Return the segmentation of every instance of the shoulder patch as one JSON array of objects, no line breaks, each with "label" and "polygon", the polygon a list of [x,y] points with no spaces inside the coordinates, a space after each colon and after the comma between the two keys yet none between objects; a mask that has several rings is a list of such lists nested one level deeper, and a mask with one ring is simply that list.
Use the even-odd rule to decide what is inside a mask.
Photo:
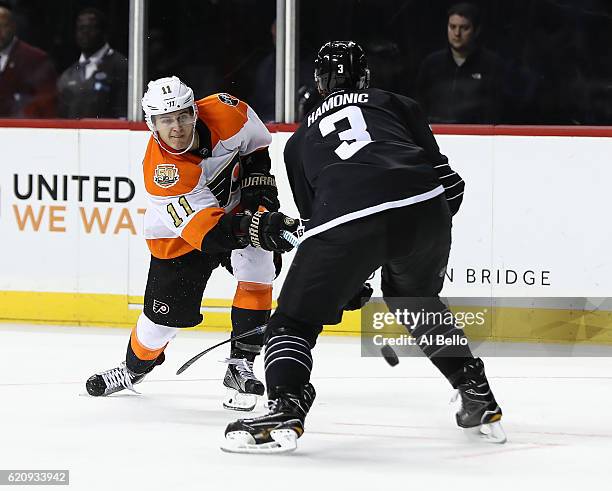
[{"label": "shoulder patch", "polygon": [[237,98],[226,93],[220,93],[218,94],[217,95],[218,99],[225,104],[234,107],[238,105],[239,101]]},{"label": "shoulder patch", "polygon": [[179,172],[177,167],[173,164],[158,164],[155,169],[154,175],[153,179],[156,185],[163,188],[167,188],[171,187],[176,184],[179,180]]}]

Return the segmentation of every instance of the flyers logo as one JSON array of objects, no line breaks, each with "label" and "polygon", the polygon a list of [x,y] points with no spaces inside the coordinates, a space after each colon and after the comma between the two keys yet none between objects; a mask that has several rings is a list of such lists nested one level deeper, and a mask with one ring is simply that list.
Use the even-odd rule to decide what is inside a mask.
[{"label": "flyers logo", "polygon": [[219,93],[218,96],[219,100],[225,104],[229,105],[234,107],[238,105],[239,101],[238,99],[226,93]]},{"label": "flyers logo", "polygon": [[238,151],[229,157],[227,161],[210,180],[207,185],[219,203],[219,206],[224,208],[229,205],[234,195],[240,188],[240,178],[241,170],[240,157]]},{"label": "flyers logo", "polygon": [[169,306],[165,303],[154,299],[153,302],[153,312],[163,315],[169,314],[168,313],[170,309]]},{"label": "flyers logo", "polygon": [[155,169],[154,177],[154,181],[157,186],[164,188],[168,188],[172,186],[178,182],[179,178],[179,172],[174,164],[158,164]]}]

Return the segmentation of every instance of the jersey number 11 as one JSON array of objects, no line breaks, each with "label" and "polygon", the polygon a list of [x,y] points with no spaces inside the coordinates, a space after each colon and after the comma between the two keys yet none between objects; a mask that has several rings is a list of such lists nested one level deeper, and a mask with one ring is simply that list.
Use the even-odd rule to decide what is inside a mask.
[{"label": "jersey number 11", "polygon": [[[168,212],[172,218],[174,223],[175,227],[179,227],[183,223],[183,219],[178,215],[177,211],[172,203],[171,203],[166,206]],[[185,213],[187,217],[194,213],[193,209],[188,202],[185,196],[181,196],[178,201],[179,205],[181,206]]]}]

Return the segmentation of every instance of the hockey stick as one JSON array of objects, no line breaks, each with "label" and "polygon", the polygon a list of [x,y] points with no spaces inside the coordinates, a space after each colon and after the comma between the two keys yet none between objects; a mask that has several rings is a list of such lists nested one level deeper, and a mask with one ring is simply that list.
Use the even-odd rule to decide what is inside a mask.
[{"label": "hockey stick", "polygon": [[177,370],[176,375],[178,375],[183,372],[204,355],[218,347],[228,343],[232,341],[241,339],[250,336],[264,333],[266,328],[266,324],[262,325],[236,336],[230,337],[230,338],[215,345],[204,350],[193,357],[185,363]]},{"label": "hockey stick", "polygon": [[[232,341],[244,338],[252,335],[261,334],[265,331],[266,325],[264,324],[237,336],[230,337],[230,339],[221,342],[199,353],[186,362],[177,370],[176,375],[183,373],[188,368],[199,359],[206,354],[216,348]],[[281,233],[283,238],[293,246],[297,247],[301,241],[295,235],[284,229]]]},{"label": "hockey stick", "polygon": [[300,244],[300,239],[293,234],[287,230],[282,230],[281,234],[282,238],[286,240],[288,242],[295,248],[297,248]]}]

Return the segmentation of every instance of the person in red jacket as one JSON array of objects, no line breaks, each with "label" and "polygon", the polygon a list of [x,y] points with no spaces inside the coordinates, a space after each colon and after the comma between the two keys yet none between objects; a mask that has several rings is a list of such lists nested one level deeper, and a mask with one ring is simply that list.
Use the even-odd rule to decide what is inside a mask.
[{"label": "person in red jacket", "polygon": [[47,54],[43,51],[17,38],[16,33],[16,25],[11,9],[3,3],[0,7],[0,117],[9,118],[51,118],[56,116],[56,83],[57,77],[55,69]]}]

